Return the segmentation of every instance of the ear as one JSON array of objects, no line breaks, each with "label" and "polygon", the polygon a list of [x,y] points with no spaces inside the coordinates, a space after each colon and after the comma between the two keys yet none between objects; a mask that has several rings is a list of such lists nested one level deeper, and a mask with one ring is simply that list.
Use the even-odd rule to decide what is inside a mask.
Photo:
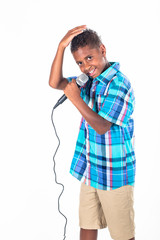
[{"label": "ear", "polygon": [[100,51],[105,58],[106,56],[106,49],[103,43],[102,45],[101,43],[100,47]]}]

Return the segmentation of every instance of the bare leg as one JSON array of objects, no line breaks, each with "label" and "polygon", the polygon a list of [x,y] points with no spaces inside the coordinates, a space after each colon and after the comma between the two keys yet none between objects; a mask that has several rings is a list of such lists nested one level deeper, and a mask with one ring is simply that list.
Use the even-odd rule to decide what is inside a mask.
[{"label": "bare leg", "polygon": [[[92,230],[80,229],[80,240],[97,240],[98,232],[97,230]],[[132,239],[128,239],[131,240],[135,240],[134,236]]]},{"label": "bare leg", "polygon": [[90,230],[82,229],[81,227],[80,232],[80,240],[97,240],[98,231],[96,230]]}]

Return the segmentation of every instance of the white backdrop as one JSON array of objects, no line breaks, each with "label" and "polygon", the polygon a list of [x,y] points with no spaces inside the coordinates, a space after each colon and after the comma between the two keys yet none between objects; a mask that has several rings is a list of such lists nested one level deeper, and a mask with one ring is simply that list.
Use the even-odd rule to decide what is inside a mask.
[{"label": "white backdrop", "polygon": [[[63,93],[49,87],[48,82],[51,65],[59,42],[66,32],[73,27],[84,24],[98,32],[107,48],[107,57],[109,61],[120,61],[122,73],[128,76],[134,88],[136,97],[135,124],[136,142],[137,172],[135,193],[136,235],[137,240],[143,239],[150,240],[159,238],[160,207],[159,180],[160,169],[159,145],[160,123],[159,116],[159,61],[160,51],[159,44],[160,40],[159,27],[160,19],[159,15],[160,9],[158,0],[133,0],[110,1],[106,0],[78,1],[70,0],[66,1],[42,0],[0,0],[0,7],[0,139],[1,143],[0,160],[0,239],[5,240],[15,239],[20,240],[59,240],[63,239],[64,218],[57,211],[57,199],[61,188],[54,183],[53,164],[52,158],[57,145],[57,140],[51,122],[51,114],[52,108],[58,99]],[[65,183],[65,191],[61,199],[61,209],[68,219],[67,240],[78,239],[79,234],[78,219],[78,207],[80,183],[69,174],[69,169],[78,132],[80,115],[70,102],[66,102],[55,110],[54,119],[58,134],[61,140],[61,145],[56,157],[58,181]],[[67,48],[65,55],[64,70],[64,76],[78,75],[80,72]],[[100,230],[99,235],[100,240],[111,239],[107,230]]]}]

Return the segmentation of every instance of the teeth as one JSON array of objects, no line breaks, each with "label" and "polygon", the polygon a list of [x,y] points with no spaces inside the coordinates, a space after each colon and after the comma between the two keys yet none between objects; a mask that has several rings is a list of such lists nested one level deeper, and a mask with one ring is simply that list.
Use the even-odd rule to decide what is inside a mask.
[{"label": "teeth", "polygon": [[95,69],[94,69],[89,72],[90,74],[94,72]]}]

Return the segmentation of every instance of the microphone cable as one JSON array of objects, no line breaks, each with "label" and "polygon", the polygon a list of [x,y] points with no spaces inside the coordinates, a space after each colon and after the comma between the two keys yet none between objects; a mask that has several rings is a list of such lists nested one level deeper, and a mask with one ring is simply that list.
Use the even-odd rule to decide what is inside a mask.
[{"label": "microphone cable", "polygon": [[53,119],[53,115],[55,107],[55,105],[52,110],[51,119],[52,123],[55,133],[56,136],[58,140],[58,144],[54,154],[53,157],[53,165],[54,163],[53,169],[55,176],[55,180],[56,184],[60,185],[61,187],[62,185],[62,190],[58,198],[58,210],[61,215],[65,218],[64,234],[64,236],[63,240],[65,240],[66,236],[66,231],[67,221],[67,217],[61,212],[60,207],[60,198],[62,194],[64,191],[64,186],[63,184],[58,182],[57,180],[57,176],[55,168],[56,164],[55,159],[55,157],[60,145],[60,139],[57,133],[57,132]]},{"label": "microphone cable", "polygon": [[[63,184],[58,182],[57,180],[57,176],[55,168],[56,163],[55,160],[55,156],[57,152],[60,145],[60,140],[57,133],[55,125],[53,119],[53,115],[54,109],[64,102],[67,98],[64,93],[60,99],[59,99],[55,105],[52,110],[51,119],[52,123],[55,133],[56,136],[58,140],[58,145],[55,152],[53,156],[53,162],[54,164],[53,169],[55,176],[55,180],[56,184],[60,185],[62,186],[62,190],[58,198],[58,210],[60,214],[64,217],[66,222],[65,221],[64,232],[64,236],[63,240],[65,240],[66,236],[67,217],[61,212],[60,207],[60,198],[62,194],[64,191],[64,186]],[[89,78],[86,74],[82,73],[84,74],[79,75],[81,76],[76,77],[76,82],[78,86],[79,87],[83,86],[88,82]],[[75,78],[74,76],[73,78]]]}]

